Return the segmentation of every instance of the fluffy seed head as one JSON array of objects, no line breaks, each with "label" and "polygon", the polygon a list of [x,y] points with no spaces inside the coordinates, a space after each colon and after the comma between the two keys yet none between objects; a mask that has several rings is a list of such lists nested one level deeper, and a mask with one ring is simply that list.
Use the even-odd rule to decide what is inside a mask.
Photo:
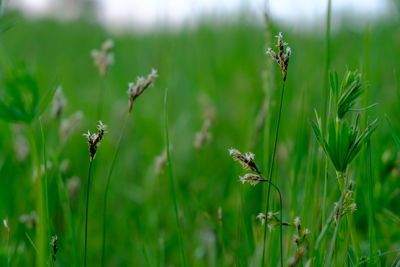
[{"label": "fluffy seed head", "polygon": [[240,163],[245,170],[250,170],[256,172],[257,174],[261,174],[261,173],[257,167],[255,161],[254,163],[254,159],[255,155],[252,153],[251,152],[247,153],[244,155],[239,151],[236,149],[232,149],[234,148],[228,150],[230,155],[233,159],[234,160]]},{"label": "fluffy seed head", "polygon": [[[288,43],[284,42],[282,33],[281,32],[276,36],[277,40],[277,45],[278,51],[277,53],[275,52],[270,48],[267,49],[266,53],[271,56],[274,61],[280,66],[282,73],[282,78],[284,82],[286,80],[287,72],[289,61],[289,59],[291,55],[291,51],[290,47],[287,47]],[[285,52],[285,48],[286,46],[286,50]]]},{"label": "fluffy seed head", "polygon": [[260,175],[249,173],[248,173],[243,176],[239,176],[239,181],[243,183],[243,184],[247,182],[251,185],[254,186],[258,184],[260,182],[266,182],[269,180],[265,178],[260,176]]},{"label": "fluffy seed head", "polygon": [[100,50],[93,50],[91,51],[91,55],[94,61],[94,64],[99,68],[99,72],[100,76],[104,77],[106,75],[109,68],[113,63],[114,65],[114,54],[110,52],[111,48],[114,46],[114,42],[110,39],[103,43]]},{"label": "fluffy seed head", "polygon": [[4,219],[3,220],[3,225],[9,233],[10,230],[8,222],[8,219],[6,218]]},{"label": "fluffy seed head", "polygon": [[103,137],[106,132],[105,131],[106,125],[105,125],[100,121],[99,121],[97,126],[98,132],[93,134],[91,134],[89,130],[87,133],[83,134],[87,139],[88,143],[90,158],[91,162],[93,160],[96,154],[97,150],[98,147]]},{"label": "fluffy seed head", "polygon": [[256,219],[260,220],[261,224],[263,225],[265,222],[266,217],[265,214],[261,213],[259,213],[256,217]]},{"label": "fluffy seed head", "polygon": [[67,102],[65,97],[63,93],[63,89],[62,86],[59,86],[56,90],[56,92],[55,92],[52,104],[52,114],[54,118],[59,119],[65,107]]},{"label": "fluffy seed head", "polygon": [[54,263],[56,260],[56,255],[58,251],[58,237],[57,235],[53,235],[51,239],[50,244],[52,248],[52,257]]},{"label": "fluffy seed head", "polygon": [[133,105],[134,101],[149,87],[153,84],[154,84],[154,79],[158,77],[157,70],[153,69],[152,69],[150,74],[146,78],[142,77],[138,77],[135,83],[131,82],[128,84],[128,88],[127,93],[129,97],[129,112],[131,112]]}]

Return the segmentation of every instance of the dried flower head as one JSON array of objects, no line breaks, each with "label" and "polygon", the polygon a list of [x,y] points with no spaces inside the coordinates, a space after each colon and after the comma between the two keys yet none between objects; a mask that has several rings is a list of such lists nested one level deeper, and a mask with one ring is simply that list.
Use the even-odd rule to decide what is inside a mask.
[{"label": "dried flower head", "polygon": [[52,248],[52,257],[54,263],[56,260],[56,255],[58,251],[58,237],[59,236],[55,235],[51,237],[50,245]]},{"label": "dried flower head", "polygon": [[[282,72],[282,77],[283,81],[286,81],[287,72],[289,61],[290,56],[291,54],[291,50],[289,46],[288,48],[288,43],[283,42],[283,36],[281,32],[276,36],[277,40],[277,45],[278,51],[277,53],[270,48],[267,49],[266,53],[270,55],[277,63],[280,67]],[[286,50],[285,52],[285,48],[286,46]]]},{"label": "dried flower head", "polygon": [[113,41],[110,39],[103,43],[101,49],[99,50],[93,50],[91,51],[91,55],[94,60],[94,64],[98,66],[100,76],[104,77],[106,74],[109,68],[113,63],[114,65],[114,54],[110,52],[111,49],[114,45]]},{"label": "dried flower head", "polygon": [[151,73],[147,76],[147,78],[142,77],[138,77],[135,83],[132,82],[128,84],[128,89],[127,93],[129,97],[129,112],[131,112],[135,99],[139,97],[144,91],[154,83],[155,78],[159,77],[158,76],[157,71],[158,70],[152,69]]},{"label": "dried flower head", "polygon": [[91,162],[93,160],[96,154],[97,150],[98,147],[103,137],[106,132],[105,130],[106,126],[100,120],[98,123],[97,130],[98,128],[98,133],[91,134],[90,132],[83,134],[87,139],[88,143],[90,158]]},{"label": "dried flower head", "polygon": [[54,95],[53,101],[52,104],[52,116],[57,119],[59,119],[60,118],[62,113],[65,108],[67,101],[63,93],[63,89],[62,86],[58,86]]},{"label": "dried flower head", "polygon": [[261,174],[261,173],[257,167],[255,161],[254,163],[254,159],[255,155],[253,153],[249,152],[243,155],[241,152],[236,149],[229,149],[229,153],[232,158],[236,161],[240,163],[245,170],[250,170],[256,172],[257,174]]},{"label": "dried flower head", "polygon": [[260,182],[266,182],[269,180],[257,174],[248,173],[243,176],[239,176],[239,182],[240,180],[243,184],[247,182],[248,183],[253,186],[257,185]]}]

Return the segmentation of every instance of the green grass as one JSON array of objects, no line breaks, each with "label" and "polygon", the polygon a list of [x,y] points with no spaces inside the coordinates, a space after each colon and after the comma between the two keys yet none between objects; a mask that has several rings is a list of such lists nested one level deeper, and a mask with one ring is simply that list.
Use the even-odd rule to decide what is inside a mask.
[{"label": "green grass", "polygon": [[[6,98],[7,107],[16,108],[24,112],[8,113],[0,106],[0,219],[9,218],[10,240],[6,228],[0,227],[0,266],[30,266],[34,261],[39,266],[51,265],[50,237],[58,235],[59,249],[56,262],[60,266],[82,266],[84,246],[85,196],[88,159],[87,143],[82,135],[100,119],[108,124],[108,132],[98,150],[92,172],[89,216],[87,266],[99,266],[102,258],[104,193],[107,187],[105,266],[183,266],[185,261],[188,266],[259,266],[262,258],[264,228],[255,217],[266,208],[266,187],[238,183],[239,168],[226,153],[230,147],[255,152],[257,164],[263,173],[268,173],[278,119],[281,74],[279,69],[265,53],[265,47],[272,46],[270,36],[282,31],[293,52],[290,61],[276,153],[273,181],[282,193],[282,220],[292,224],[296,216],[301,217],[301,225],[312,232],[307,237],[307,251],[302,258],[303,264],[314,258],[314,266],[321,266],[329,261],[335,266],[349,265],[390,266],[399,256],[400,193],[398,72],[400,68],[399,21],[388,17],[378,22],[356,27],[354,22],[347,18],[340,18],[343,26],[331,29],[328,36],[324,27],[300,31],[272,22],[266,37],[264,26],[249,23],[250,15],[243,14],[234,19],[206,18],[195,27],[172,29],[160,27],[151,32],[109,32],[97,24],[84,19],[68,22],[60,22],[49,19],[27,19],[18,14],[5,14],[0,24],[14,26],[0,34],[0,99],[4,98],[3,89],[14,89],[15,99],[22,97],[22,102]],[[339,201],[342,194],[338,186],[334,165],[324,155],[308,121],[315,118],[314,110],[318,110],[324,124],[335,106],[329,108],[328,69],[342,78],[347,70],[360,70],[368,83],[358,101],[345,103],[346,116],[362,113],[359,126],[362,130],[377,117],[381,123],[347,167],[347,176],[355,181],[354,196],[358,208],[350,220],[344,215],[336,229],[332,222],[335,202]],[[80,110],[84,115],[81,125],[72,131],[66,144],[61,142],[60,121],[54,118],[48,105],[55,87],[61,83],[68,103],[61,116],[62,121]],[[153,66],[159,71],[159,78],[136,103],[122,136],[121,130],[128,106],[127,83],[150,71]],[[115,63],[102,81],[89,53],[109,37],[115,41]],[[193,142],[203,123],[203,111],[199,99],[207,95],[217,110],[211,130],[212,140],[200,150],[194,149]],[[280,233],[278,227],[267,234],[266,261],[271,267],[280,264]],[[284,266],[296,254],[295,227],[283,227],[283,250]],[[165,150],[170,146],[167,166],[162,174],[155,174],[155,158]],[[16,156],[15,144],[21,135],[30,147],[29,154],[22,161]],[[35,209],[40,224],[32,227],[20,222],[19,217]],[[75,195],[69,194],[68,183],[73,176],[81,180],[80,191]],[[260,129],[256,124],[264,102],[269,103],[264,123]],[[279,200],[273,191],[269,211],[279,211]],[[166,110],[164,104],[165,88],[168,88],[168,115],[169,125],[165,125]],[[101,118],[97,118],[100,88],[103,94]],[[37,171],[43,184],[32,181],[32,169]],[[111,186],[107,186],[111,165],[113,169]],[[352,111],[372,104],[379,104],[366,110]],[[113,158],[121,140],[117,161]],[[17,134],[16,125],[24,124]],[[354,235],[354,240],[349,239],[350,230]],[[170,145],[166,145],[166,129]]]}]

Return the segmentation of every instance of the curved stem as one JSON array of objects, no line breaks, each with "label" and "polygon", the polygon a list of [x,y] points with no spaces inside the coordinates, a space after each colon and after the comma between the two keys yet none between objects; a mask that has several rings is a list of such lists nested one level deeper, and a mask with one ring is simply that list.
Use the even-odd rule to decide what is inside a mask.
[{"label": "curved stem", "polygon": [[[283,81],[281,93],[280,103],[279,108],[277,124],[276,128],[274,146],[269,170],[269,174],[267,178],[270,180],[268,187],[267,196],[267,201],[266,210],[265,214],[267,214],[269,210],[270,197],[270,193],[272,182],[275,159],[276,152],[279,133],[282,109],[284,96],[285,86],[286,82],[284,81]],[[263,246],[262,261],[261,266],[264,266],[265,258],[266,240],[267,230],[267,226],[265,223],[264,230]],[[281,252],[281,266],[283,266],[283,252]]]},{"label": "curved stem", "polygon": [[105,267],[105,255],[106,233],[106,227],[107,209],[108,195],[110,186],[111,178],[114,168],[117,157],[118,156],[122,140],[124,135],[129,113],[128,112],[125,116],[125,117],[117,144],[112,160],[110,168],[108,173],[107,178],[104,196],[103,209],[103,219],[102,240],[102,251],[101,266]]},{"label": "curved stem", "polygon": [[87,265],[87,236],[88,222],[88,218],[89,200],[90,186],[91,176],[91,172],[92,168],[93,160],[90,160],[88,175],[87,184],[86,204],[86,208],[85,229],[84,248],[84,266],[86,267]]}]

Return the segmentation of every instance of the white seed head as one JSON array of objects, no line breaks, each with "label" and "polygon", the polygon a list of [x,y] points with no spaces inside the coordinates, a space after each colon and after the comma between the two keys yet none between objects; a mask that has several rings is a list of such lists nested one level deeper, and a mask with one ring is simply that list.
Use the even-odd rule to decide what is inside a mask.
[{"label": "white seed head", "polygon": [[256,220],[257,219],[261,222],[262,226],[265,222],[266,217],[265,214],[261,213],[260,213],[256,216]]},{"label": "white seed head", "polygon": [[3,218],[3,225],[7,230],[8,231],[9,231],[9,227],[8,220],[6,217],[4,220]]},{"label": "white seed head", "polygon": [[158,77],[158,71],[157,70],[153,68],[151,71],[152,72],[148,75],[152,78],[153,78],[153,79]]},{"label": "white seed head", "polygon": [[233,155],[242,154],[236,149],[232,148],[228,150],[230,155],[233,156]]},{"label": "white seed head", "polygon": [[301,221],[300,217],[296,217],[294,220],[294,223],[297,228],[301,225]]},{"label": "white seed head", "polygon": [[114,45],[114,41],[111,39],[109,39],[105,41],[102,45],[102,50],[105,50],[106,51],[111,49]]}]

